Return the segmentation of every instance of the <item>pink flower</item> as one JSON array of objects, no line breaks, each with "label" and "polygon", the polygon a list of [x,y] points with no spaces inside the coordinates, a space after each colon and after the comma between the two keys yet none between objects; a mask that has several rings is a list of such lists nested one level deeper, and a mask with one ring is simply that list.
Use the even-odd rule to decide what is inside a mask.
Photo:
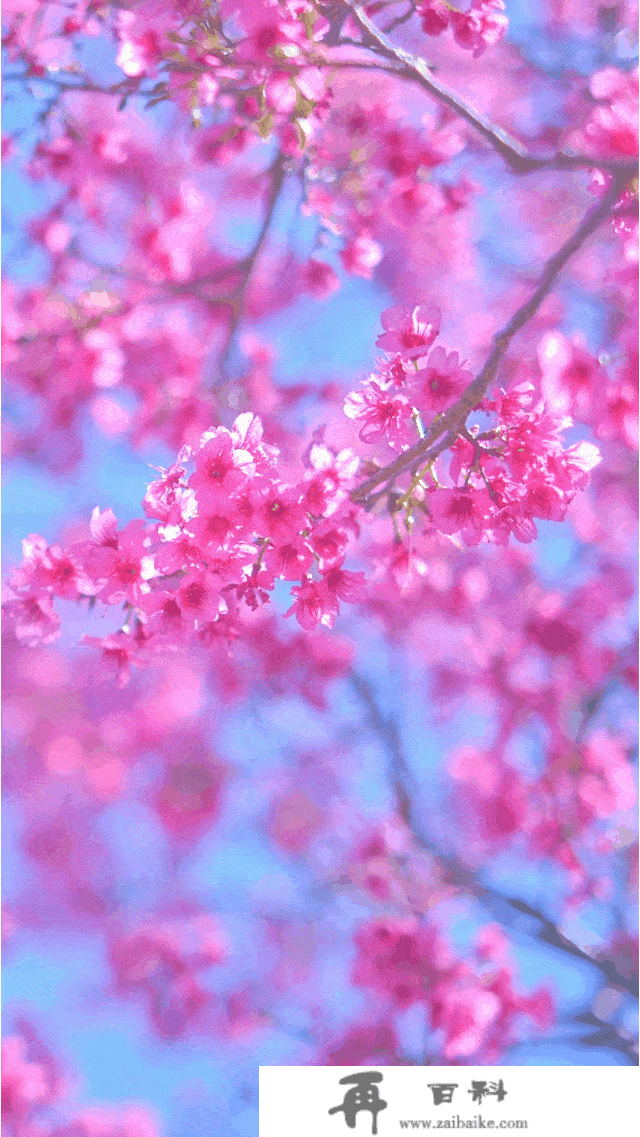
[{"label": "pink flower", "polygon": [[491,510],[491,501],[486,490],[456,489],[437,489],[428,496],[427,502],[434,526],[438,531],[450,535],[461,533],[468,544],[477,544],[481,538],[484,529],[491,527],[488,520]]},{"label": "pink flower", "polygon": [[[550,462],[549,464],[556,475],[559,486],[564,489],[583,489],[587,487],[591,479],[591,472],[602,460],[598,447],[591,443],[585,441],[569,447],[558,462]],[[562,467],[559,471],[556,466]]]},{"label": "pink flower", "polygon": [[60,621],[53,607],[52,597],[46,593],[38,596],[27,595],[7,600],[3,605],[3,616],[14,626],[14,633],[18,641],[32,647],[42,643],[51,643],[59,636]]},{"label": "pink flower", "polygon": [[585,132],[588,141],[607,153],[622,156],[635,156],[638,152],[638,71],[626,72],[614,67],[608,67],[592,76],[589,86],[594,99],[601,100],[594,110],[586,127]]},{"label": "pink flower", "polygon": [[314,630],[320,623],[332,629],[339,610],[339,604],[336,596],[328,591],[323,583],[308,580],[300,585],[292,588],[291,593],[295,597],[295,601],[285,614],[287,617],[294,614],[300,626],[306,630]]},{"label": "pink flower", "polygon": [[130,1106],[122,1110],[115,1111],[104,1107],[90,1107],[73,1116],[63,1129],[57,1129],[55,1137],[119,1137],[160,1137],[159,1126],[148,1109],[138,1106]]},{"label": "pink flower", "polygon": [[49,546],[45,540],[38,535],[33,534],[23,541],[23,562],[10,579],[14,590],[36,592],[41,589],[69,599],[76,599],[79,593],[90,594],[92,590],[90,582],[79,578],[77,566],[66,551],[59,546]]},{"label": "pink flower", "polygon": [[531,405],[534,388],[531,382],[523,382],[506,391],[502,388],[498,389],[495,400],[487,402],[487,408],[495,410],[500,420],[508,425],[520,422],[527,409]]},{"label": "pink flower", "polygon": [[545,986],[540,986],[523,1004],[523,1008],[541,1030],[547,1030],[553,1025],[556,1015],[555,1003],[551,990]]},{"label": "pink flower", "polygon": [[224,946],[204,914],[190,919],[145,924],[113,940],[110,955],[118,986],[123,993],[134,992],[145,1002],[149,1015],[160,1035],[166,1038],[180,1037],[210,1000],[210,994],[201,986],[198,973],[213,963],[219,963],[224,956]]},{"label": "pink flower", "polygon": [[205,547],[223,547],[232,536],[248,532],[248,525],[239,524],[239,519],[234,516],[233,501],[225,503],[220,502],[217,512],[207,513],[192,519],[188,524],[188,531],[199,545]]},{"label": "pink flower", "polygon": [[383,311],[381,318],[384,331],[376,340],[376,345],[389,353],[397,353],[404,359],[416,359],[424,355],[439,333],[441,320],[441,313],[435,305],[415,307],[412,312],[397,306]]},{"label": "pink flower", "polygon": [[387,202],[387,210],[390,217],[396,225],[411,230],[421,220],[433,218],[442,211],[445,205],[445,199],[440,189],[433,184],[417,181],[412,175],[405,178],[400,178],[392,185]]},{"label": "pink flower", "polygon": [[396,354],[379,368],[379,374],[381,379],[387,387],[394,387],[405,388],[407,380],[413,369],[413,361],[407,360],[400,354]]},{"label": "pink flower", "polygon": [[412,417],[413,410],[404,394],[394,393],[380,382],[372,378],[363,387],[361,391],[350,393],[345,400],[344,413],[360,425],[359,436],[362,441],[371,444],[385,439],[392,445],[402,446],[415,440],[415,428]]},{"label": "pink flower", "polygon": [[[156,573],[162,576],[169,575],[199,563],[202,558],[202,548],[188,533],[179,531],[175,533],[173,529],[160,534],[165,538],[159,544],[155,546],[153,558]],[[168,540],[167,532],[171,536]]]},{"label": "pink flower", "polygon": [[592,421],[594,416],[601,417],[607,376],[601,365],[579,341],[569,342],[560,332],[549,332],[543,338],[538,348],[538,357],[542,371],[541,391],[550,410],[557,413],[569,412],[583,421]]},{"label": "pink flower", "polygon": [[340,563],[335,564],[323,571],[323,580],[329,594],[347,602],[353,602],[363,598],[365,586],[365,577],[363,572],[351,572],[343,569]]},{"label": "pink flower", "polygon": [[119,688],[125,687],[129,681],[131,661],[137,660],[141,643],[141,635],[139,629],[137,634],[131,634],[128,629],[122,629],[115,633],[102,638],[86,635],[82,637],[81,644],[102,648],[103,660],[109,667],[116,669],[116,683]]},{"label": "pink flower", "polygon": [[360,462],[359,456],[351,450],[345,449],[336,454],[335,450],[315,441],[309,449],[306,464],[316,472],[306,485],[304,495],[305,506],[314,517],[319,517],[328,512],[334,514],[338,504],[346,498],[347,490],[351,487]]},{"label": "pink flower", "polygon": [[273,588],[275,576],[274,572],[266,569],[259,569],[254,565],[250,575],[243,581],[236,585],[235,591],[238,598],[243,600],[251,610],[255,611],[263,605],[269,602],[269,595]]},{"label": "pink flower", "polygon": [[407,385],[409,394],[415,398],[415,404],[419,410],[440,413],[461,396],[473,378],[472,373],[461,367],[458,352],[447,353],[443,347],[439,346],[433,349],[429,355],[426,365],[412,375],[409,374]]},{"label": "pink flower", "polygon": [[635,791],[633,771],[622,741],[604,730],[599,730],[594,733],[585,747],[584,756],[584,772],[579,779],[578,794],[583,803],[587,804],[595,817],[602,818],[610,817],[617,812],[632,809],[635,803]]},{"label": "pink flower", "polygon": [[162,590],[158,590],[143,596],[138,603],[138,610],[146,616],[145,627],[149,633],[158,633],[166,637],[170,640],[181,641],[187,630],[177,598],[175,593]]},{"label": "pink flower", "polygon": [[457,484],[464,469],[465,472],[473,466],[476,454],[472,443],[462,436],[458,436],[455,442],[450,448],[450,452],[452,456],[449,465],[449,473],[452,480]]},{"label": "pink flower", "polygon": [[419,7],[418,11],[421,21],[423,30],[427,35],[436,36],[440,35],[449,25],[450,12],[447,3],[443,0],[426,0]]},{"label": "pink flower", "polygon": [[241,584],[245,579],[246,571],[254,562],[258,554],[256,545],[242,542],[238,542],[228,548],[207,552],[206,565],[209,575],[217,581],[218,587],[224,591],[231,584]]},{"label": "pink flower", "polygon": [[510,472],[517,483],[522,485],[530,472],[540,470],[550,457],[562,455],[561,433],[572,424],[571,419],[560,415],[546,413],[541,403],[533,411],[521,415],[519,421],[514,420],[505,437],[505,454]]},{"label": "pink flower", "polygon": [[564,518],[568,504],[560,490],[551,484],[536,480],[528,484],[526,494],[522,502],[522,508],[534,517],[552,521],[560,521]]},{"label": "pink flower", "polygon": [[524,512],[520,501],[515,501],[499,511],[492,517],[490,526],[493,532],[494,539],[497,543],[507,545],[511,533],[520,543],[528,544],[537,538],[537,528],[533,519],[530,515]]},{"label": "pink flower", "polygon": [[109,604],[121,603],[126,600],[134,604],[139,595],[142,581],[142,560],[147,554],[146,542],[148,537],[147,529],[144,521],[139,519],[131,522],[118,534],[118,542],[116,550],[109,546],[98,548],[87,556],[84,569],[98,580],[106,581],[95,595]]},{"label": "pink flower", "polygon": [[142,503],[144,511],[147,516],[161,520],[165,525],[179,523],[183,517],[183,502],[185,498],[192,499],[194,495],[189,493],[185,478],[185,468],[176,462],[169,470],[163,472],[161,478],[149,484]]},{"label": "pink flower", "polygon": [[371,279],[374,269],[382,259],[382,247],[367,234],[360,234],[345,246],[340,253],[340,258],[346,271],[366,279]]},{"label": "pink flower", "polygon": [[194,840],[213,824],[220,811],[221,797],[225,779],[224,769],[214,761],[174,760],[167,765],[162,782],[153,799],[153,807],[166,831],[174,838],[187,842]]},{"label": "pink flower", "polygon": [[108,509],[101,512],[98,506],[92,512],[90,523],[90,528],[91,534],[95,542],[100,545],[116,549],[118,544],[117,527],[117,520],[112,510]]},{"label": "pink flower", "polygon": [[200,625],[216,618],[220,610],[220,599],[221,583],[210,574],[204,571],[194,569],[185,575],[180,582],[176,597],[176,601],[182,613],[185,623],[192,628]]},{"label": "pink flower", "polygon": [[[236,418],[231,429],[231,437],[235,445],[241,450],[250,454],[256,466],[256,470],[261,473],[266,473],[269,465],[273,463],[277,453],[274,447],[268,447],[263,442],[263,427],[260,418],[251,412],[245,412]],[[270,359],[268,352],[258,343],[255,353],[262,358]]]},{"label": "pink flower", "polygon": [[306,289],[311,295],[320,300],[326,300],[341,287],[340,280],[331,266],[325,262],[312,257],[307,263],[304,270],[303,278]]},{"label": "pink flower", "polygon": [[571,655],[575,653],[581,642],[581,634],[578,628],[572,625],[572,620],[561,613],[557,616],[547,619],[540,615],[532,616],[525,626],[526,635],[536,643],[546,652],[552,655]]},{"label": "pink flower", "polygon": [[300,500],[300,491],[298,487],[278,484],[268,487],[265,493],[258,489],[254,499],[256,510],[256,528],[264,535],[269,537],[275,545],[288,543],[305,529],[308,523],[307,513]]},{"label": "pink flower", "polygon": [[271,74],[265,84],[265,102],[267,107],[281,114],[288,116],[295,107],[297,92],[288,74],[276,71]]},{"label": "pink flower", "polygon": [[29,1061],[26,1041],[17,1034],[6,1038],[2,1044],[2,1091],[3,1113],[7,1124],[11,1125],[11,1118],[21,1130],[20,1119],[32,1110],[49,1102],[53,1096],[48,1071],[40,1063]]},{"label": "pink flower", "polygon": [[200,512],[212,511],[245,486],[255,469],[253,457],[248,451],[234,447],[231,437],[228,432],[220,430],[214,437],[205,442],[195,455],[195,471],[189,480],[189,484],[196,492]]},{"label": "pink flower", "polygon": [[416,921],[410,918],[405,919],[389,917],[376,920],[364,925],[356,935],[358,954],[352,980],[359,985],[371,987],[390,994],[396,1005],[405,1008],[417,1002],[425,1001],[429,977],[423,954],[420,932]]},{"label": "pink flower", "polygon": [[502,1008],[501,1001],[495,993],[479,986],[470,986],[465,990],[448,989],[444,997],[442,1010],[433,1023],[444,1027],[446,1039],[443,1053],[446,1059],[468,1058],[482,1048],[488,1027],[498,1018]]},{"label": "pink flower", "polygon": [[313,550],[318,556],[321,569],[324,570],[338,561],[342,562],[344,555],[344,551],[350,539],[345,529],[329,520],[314,526],[311,535],[310,539]]},{"label": "pink flower", "polygon": [[299,538],[295,538],[289,543],[276,546],[269,546],[265,554],[265,565],[272,573],[286,580],[298,580],[303,578],[313,563],[313,555],[305,542]]},{"label": "pink flower", "polygon": [[506,8],[503,0],[472,0],[472,5],[468,12],[462,13],[451,10],[450,16],[455,40],[462,47],[473,51],[473,58],[477,58],[484,53],[487,47],[495,45],[504,35],[509,23],[508,17],[502,14]]}]

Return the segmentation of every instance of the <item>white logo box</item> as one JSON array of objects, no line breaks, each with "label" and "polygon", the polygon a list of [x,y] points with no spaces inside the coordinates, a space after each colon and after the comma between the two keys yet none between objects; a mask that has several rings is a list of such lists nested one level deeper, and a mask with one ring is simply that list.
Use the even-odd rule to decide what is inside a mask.
[{"label": "white logo box", "polygon": [[498,1131],[502,1133],[525,1133],[534,1137],[625,1137],[640,1131],[640,1073],[635,1067],[414,1067],[307,1067],[259,1067],[259,1137],[364,1137],[377,1131],[378,1137],[399,1137],[401,1133]]}]

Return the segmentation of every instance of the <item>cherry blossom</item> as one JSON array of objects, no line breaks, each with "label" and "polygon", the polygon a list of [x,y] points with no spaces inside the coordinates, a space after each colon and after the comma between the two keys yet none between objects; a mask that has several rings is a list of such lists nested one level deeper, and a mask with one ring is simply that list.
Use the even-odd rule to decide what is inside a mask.
[{"label": "cherry blossom", "polygon": [[[343,0],[144,0],[135,4],[6,0],[4,15],[8,109],[3,154],[14,194],[3,293],[8,548],[3,596],[5,777],[11,865],[4,922],[10,983],[23,997],[8,1008],[3,1075],[7,1137],[155,1137],[182,1129],[196,1089],[176,1076],[194,1060],[211,1068],[211,1117],[237,1116],[249,1132],[252,1086],[216,1074],[247,1064],[480,1065],[528,1063],[538,1040],[562,1049],[563,1061],[632,1063],[638,820],[634,817],[637,642],[633,620],[637,450],[637,74],[632,62],[635,4],[544,0],[522,20],[501,0],[358,4]],[[68,1073],[61,1058],[105,1024],[168,1080],[160,1108],[113,1099],[112,1064]],[[24,962],[35,960],[56,978],[45,1000],[23,986]]]},{"label": "cherry blossom", "polygon": [[439,412],[443,410],[462,394],[471,381],[472,375],[460,365],[458,352],[447,353],[444,348],[438,346],[431,351],[423,366],[409,380],[409,385],[417,407],[422,412]]},{"label": "cherry blossom", "polygon": [[363,391],[350,393],[345,402],[345,414],[360,424],[359,437],[365,442],[370,443],[386,438],[393,444],[401,445],[413,440],[414,434],[412,427],[412,411],[410,403],[404,395],[394,392],[372,377]]},{"label": "cherry blossom", "polygon": [[504,15],[505,7],[503,0],[473,0],[468,12],[461,13],[454,11],[450,14],[455,40],[461,46],[472,51],[474,59],[483,54],[487,48],[497,43],[503,36],[508,26],[508,17]]},{"label": "cherry blossom", "polygon": [[377,346],[390,353],[399,353],[403,359],[413,360],[426,354],[426,350],[433,342],[439,333],[441,314],[436,307],[417,306],[412,312],[405,312],[400,308],[389,309],[382,313],[381,321],[385,330],[376,341]]}]

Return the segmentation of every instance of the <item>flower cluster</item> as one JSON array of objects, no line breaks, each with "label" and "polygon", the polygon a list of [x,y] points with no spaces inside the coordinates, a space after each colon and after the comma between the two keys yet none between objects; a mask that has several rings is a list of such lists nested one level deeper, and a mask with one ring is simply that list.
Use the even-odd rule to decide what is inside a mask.
[{"label": "flower cluster", "polygon": [[438,171],[464,148],[464,136],[457,125],[433,113],[424,114],[418,126],[404,123],[383,82],[374,94],[356,80],[343,79],[342,88],[332,87],[332,99],[323,121],[323,129],[315,134],[308,148],[307,184],[304,212],[321,218],[321,242],[331,245],[337,237],[341,240],[340,261],[346,273],[370,280],[376,269],[390,271],[384,252],[392,259],[421,246],[427,230],[439,247],[438,280],[455,255],[456,242],[431,233],[435,222],[455,232],[461,209],[470,197],[471,186],[464,176],[450,182],[438,179]]},{"label": "flower cluster", "polygon": [[516,768],[497,755],[466,748],[451,758],[450,770],[457,783],[458,808],[467,819],[475,817],[475,833],[469,833],[470,843],[494,849],[518,839],[525,839],[532,856],[551,858],[566,870],[575,887],[574,899],[591,895],[593,886],[587,879],[575,846],[594,825],[623,816],[632,809],[635,802],[633,774],[620,739],[603,731],[595,731],[587,743],[577,747],[559,743],[549,756],[547,767],[539,779],[528,779]]},{"label": "flower cluster", "polygon": [[71,1079],[64,1079],[55,1060],[30,1023],[22,1019],[15,1032],[6,1037],[2,1045],[2,1086],[3,1124],[9,1137],[25,1137],[37,1133],[45,1137],[159,1137],[159,1127],[151,1111],[143,1106],[131,1105],[120,1109],[104,1106],[91,1106],[79,1109],[65,1099],[72,1084]]},{"label": "flower cluster", "polygon": [[577,337],[569,340],[559,332],[549,332],[541,340],[537,352],[541,373],[541,391],[547,406],[555,413],[566,413],[581,422],[590,425],[597,439],[616,439],[632,451],[638,449],[638,385],[632,378],[632,370],[637,367],[637,346],[631,342],[615,375],[592,355]]},{"label": "flower cluster", "polygon": [[457,958],[434,925],[411,918],[387,918],[374,919],[361,927],[356,934],[357,957],[352,978],[356,984],[373,989],[399,1010],[421,1002],[427,1009],[431,1027],[443,1036],[443,1057],[448,1061],[471,1061],[480,1051],[492,1061],[513,1033],[514,1023],[520,1015],[527,1014],[542,1028],[548,1027],[554,1018],[554,1006],[549,990],[542,986],[529,996],[520,995],[513,986],[513,965],[509,958],[506,938],[498,927],[489,925],[479,935],[473,962]]},{"label": "flower cluster", "polygon": [[[214,107],[227,118],[223,127],[212,127],[210,144],[224,146],[225,141],[252,128],[264,139],[275,131],[284,153],[300,154],[318,121],[325,93],[325,77],[316,64],[324,60],[320,45],[329,25],[308,0],[284,0],[274,4],[266,0],[239,8],[220,4],[216,11],[196,0],[186,5],[181,19],[176,20],[175,5],[168,0],[159,13],[157,3],[138,4],[134,11],[117,11],[115,29],[119,45],[117,62],[126,75],[138,80],[159,73],[166,77],[154,89],[153,101],[170,99],[192,115],[194,122],[200,126],[205,108]],[[236,38],[240,26],[243,38]]]},{"label": "flower cluster", "polygon": [[[495,425],[484,431],[477,425],[468,430],[464,424],[469,410],[466,406],[452,429],[457,436],[447,470],[432,461],[421,469],[417,455],[413,480],[407,492],[398,496],[410,525],[417,509],[423,512],[436,530],[449,536],[459,534],[467,545],[486,539],[505,545],[511,534],[525,544],[536,538],[535,518],[561,521],[576,492],[588,484],[591,471],[600,459],[597,447],[585,441],[564,449],[561,433],[573,424],[569,417],[548,412],[542,401],[533,402],[533,384],[526,382],[478,402],[475,411],[491,417]],[[382,316],[384,331],[376,343],[389,355],[377,372],[345,400],[345,413],[357,423],[360,439],[369,445],[383,442],[403,452],[421,440],[427,428],[444,412],[452,409],[472,382],[473,376],[460,362],[458,354],[432,345],[440,330],[440,313],[435,306],[419,306],[412,310],[389,308]]]},{"label": "flower cluster", "polygon": [[[129,9],[108,2],[96,13],[94,5],[81,1],[69,4],[50,4],[44,19],[37,3],[8,4],[5,16],[9,29],[5,43],[12,58],[22,58],[33,77],[67,66],[72,56],[72,37],[79,34],[93,37],[106,30],[116,43],[116,63],[125,77],[120,89],[128,96],[141,90],[151,106],[170,99],[198,125],[213,108],[220,123],[210,131],[221,149],[227,141],[250,130],[264,138],[276,131],[284,151],[299,154],[317,122],[316,108],[325,96],[325,79],[317,64],[323,62],[322,40],[330,26],[309,0],[263,0],[242,6],[206,3],[201,0],[147,0]],[[154,85],[145,89],[144,82],[154,79]]]},{"label": "flower cluster", "polygon": [[424,32],[431,36],[438,36],[450,26],[456,42],[462,48],[473,51],[473,58],[478,58],[485,50],[500,41],[505,34],[509,23],[508,17],[504,14],[505,6],[503,0],[472,0],[470,7],[465,11],[460,11],[445,0],[423,0],[418,7],[418,11]]},{"label": "flower cluster", "polygon": [[[195,449],[184,448],[178,461],[147,488],[143,509],[155,522],[133,521],[120,530],[111,510],[93,512],[90,540],[62,548],[34,534],[24,542],[24,560],[10,580],[12,593],[5,607],[24,643],[50,642],[58,632],[52,597],[124,605],[128,615],[121,630],[100,639],[85,636],[85,642],[101,647],[125,682],[131,660],[145,653],[196,639],[204,643],[218,636],[236,638],[242,608],[254,611],[268,600],[277,579],[293,582],[291,613],[305,630],[333,626],[342,602],[362,600],[365,574],[345,568],[346,555],[358,536],[360,511],[349,499],[361,461],[354,451],[314,442],[305,450],[304,467],[292,478],[277,448],[264,442],[262,424],[256,416],[246,412],[229,428],[206,430]],[[561,521],[576,492],[585,487],[600,455],[594,444],[582,442],[565,449],[560,438],[572,419],[546,411],[543,401],[533,402],[533,384],[524,382],[480,401],[475,409],[497,423],[486,430],[464,426],[467,408],[456,422],[450,458],[417,466],[408,489],[395,496],[393,512],[402,513],[410,531],[418,513],[433,530],[475,546],[483,539],[506,545],[511,534],[525,544],[536,537],[535,518]],[[346,399],[344,409],[366,445],[386,444],[403,452],[421,439],[430,425],[459,401],[473,380],[457,354],[435,344],[442,316],[434,304],[385,310],[377,346],[386,352],[376,373]]]},{"label": "flower cluster", "polygon": [[[268,600],[277,579],[299,582],[292,587],[293,603],[286,615],[294,614],[302,628],[311,630],[322,624],[332,628],[342,601],[353,602],[361,597],[365,575],[344,568],[347,547],[358,530],[357,511],[348,497],[359,458],[347,450],[336,453],[320,443],[311,445],[300,481],[284,482],[278,467],[278,450],[263,443],[261,422],[249,412],[237,418],[231,430],[219,427],[205,433],[196,452],[183,451],[179,461],[149,486],[142,507],[155,524],[136,519],[119,530],[112,510],[93,510],[90,539],[64,548],[33,534],[24,544],[24,560],[10,580],[15,599],[9,600],[5,612],[15,619],[19,638],[28,643],[49,642],[55,635],[56,618],[51,605],[52,596],[125,606],[128,616],[123,629],[100,639],[85,636],[85,642],[101,646],[125,682],[129,661],[144,648],[153,650],[186,642],[239,635],[239,608],[254,610]],[[186,463],[192,461],[193,471],[187,476]]]},{"label": "flower cluster", "polygon": [[585,140],[590,147],[596,147],[600,152],[614,156],[635,156],[638,152],[638,71],[625,72],[615,67],[609,67],[592,75],[589,85],[589,91],[596,103],[584,129]]},{"label": "flower cluster", "polygon": [[26,1127],[40,1110],[49,1107],[62,1096],[65,1086],[56,1062],[30,1025],[25,1022],[21,1024],[22,1029],[4,1039],[2,1045],[2,1092],[3,1122],[8,1132],[18,1134],[26,1131]]},{"label": "flower cluster", "polygon": [[[443,825],[442,840],[449,843],[451,833],[459,833],[458,854],[471,866],[502,849],[553,863],[566,883],[568,902],[573,905],[600,893],[603,873],[602,849],[616,845],[616,826],[630,825],[634,791],[631,741],[623,726],[613,731],[597,713],[604,692],[633,693],[638,685],[633,638],[619,651],[613,649],[625,608],[633,594],[633,577],[604,557],[574,589],[542,588],[520,547],[493,551],[501,560],[492,567],[480,548],[455,549],[435,534],[416,533],[409,548],[399,545],[406,558],[401,568],[391,558],[386,577],[380,576],[367,601],[373,618],[385,621],[391,639],[409,635],[423,667],[430,672],[430,689],[442,719],[481,703],[492,717],[494,742],[488,746],[469,744],[456,750],[446,763],[455,788],[451,796],[452,817]],[[371,865],[372,882],[364,885],[379,900],[398,895],[392,858],[386,846]]]},{"label": "flower cluster", "polygon": [[432,417],[459,396],[472,379],[472,375],[461,367],[457,353],[448,354],[440,347],[428,352],[440,330],[441,312],[434,306],[417,306],[412,312],[396,306],[382,313],[383,334],[375,342],[391,356],[381,367],[378,375],[372,375],[360,390],[347,396],[344,409],[346,415],[357,423],[360,440],[369,444],[385,441],[394,448],[405,449],[419,437],[418,415],[424,414]]},{"label": "flower cluster", "polygon": [[110,950],[110,960],[118,992],[124,995],[134,995],[145,1004],[152,1023],[161,1037],[175,1038],[183,1034],[190,1021],[196,1019],[210,1002],[211,995],[202,984],[201,973],[224,959],[226,951],[215,922],[205,912],[188,918],[142,925],[113,939]]}]

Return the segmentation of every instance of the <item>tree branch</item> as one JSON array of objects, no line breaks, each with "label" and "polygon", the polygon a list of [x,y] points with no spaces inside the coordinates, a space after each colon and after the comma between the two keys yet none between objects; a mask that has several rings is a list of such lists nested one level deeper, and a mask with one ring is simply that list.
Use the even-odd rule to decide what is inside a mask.
[{"label": "tree branch", "polygon": [[591,1012],[575,1015],[574,1020],[575,1024],[586,1025],[593,1028],[593,1032],[578,1038],[578,1044],[587,1047],[606,1047],[621,1052],[628,1060],[630,1065],[638,1065],[638,1049],[637,1040],[627,1034],[623,1027],[622,1031],[614,1025],[599,1018]]},{"label": "tree branch", "polygon": [[243,269],[243,278],[228,300],[234,309],[225,347],[219,361],[219,366],[223,375],[230,355],[237,330],[243,316],[246,293],[253,270],[267,238],[272,222],[275,210],[284,183],[286,157],[280,150],[269,168],[270,188],[265,215],[258,235],[249,253],[240,263]]},{"label": "tree branch", "polygon": [[403,14],[393,19],[389,25],[384,30],[384,34],[387,35],[391,33],[397,27],[404,23],[414,15],[416,11],[416,4],[411,0],[408,10]]},{"label": "tree branch", "polygon": [[395,74],[418,84],[429,93],[460,116],[488,141],[514,171],[524,173],[542,169],[569,169],[578,167],[599,168],[632,174],[637,168],[637,160],[628,161],[559,153],[545,158],[533,156],[525,146],[435,78],[429,65],[421,58],[391,44],[384,33],[376,26],[360,5],[343,0],[344,6],[361,30],[364,42],[363,46],[388,59],[398,66],[392,68]]},{"label": "tree branch", "polygon": [[427,835],[415,817],[412,801],[413,779],[409,770],[399,730],[395,721],[384,716],[369,682],[362,676],[352,672],[351,685],[368,713],[371,725],[385,747],[389,758],[391,777],[399,815],[405,823],[419,846],[434,857],[444,869],[451,883],[465,890],[503,922],[518,929],[519,917],[526,916],[538,926],[533,930],[525,929],[528,934],[540,942],[589,964],[600,972],[609,985],[623,990],[638,999],[638,983],[620,973],[612,961],[595,959],[566,937],[550,919],[538,910],[519,898],[506,896],[497,889],[483,884],[475,876],[457,857],[446,853]]},{"label": "tree branch", "polygon": [[628,175],[619,173],[613,179],[610,187],[598,204],[588,212],[576,230],[546,264],[536,287],[527,301],[517,310],[503,329],[494,336],[492,350],[482,370],[457,402],[433,422],[418,443],[399,455],[397,459],[368,478],[351,492],[351,499],[366,508],[370,505],[369,496],[379,485],[390,482],[407,470],[433,458],[432,446],[445,433],[455,436],[471,411],[484,397],[513,338],[535,314],[555,283],[556,279],[566,264],[603,222],[608,219],[628,179]]}]

